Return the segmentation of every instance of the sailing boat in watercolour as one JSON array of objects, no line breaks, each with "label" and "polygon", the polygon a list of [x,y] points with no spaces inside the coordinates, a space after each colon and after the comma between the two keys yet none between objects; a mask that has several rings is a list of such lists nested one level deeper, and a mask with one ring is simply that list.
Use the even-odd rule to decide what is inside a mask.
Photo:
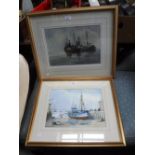
[{"label": "sailing boat in watercolour", "polygon": [[85,111],[85,105],[83,100],[83,96],[81,92],[80,103],[80,109],[77,109],[76,105],[75,107],[74,105],[71,109],[71,112],[68,113],[69,117],[73,119],[88,119],[89,115],[89,113],[86,109]]}]

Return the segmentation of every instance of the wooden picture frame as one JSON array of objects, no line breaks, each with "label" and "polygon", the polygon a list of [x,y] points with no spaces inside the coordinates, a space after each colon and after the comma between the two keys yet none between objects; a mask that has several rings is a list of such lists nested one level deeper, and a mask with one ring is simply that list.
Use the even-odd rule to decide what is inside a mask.
[{"label": "wooden picture frame", "polygon": [[[63,79],[77,79],[81,78],[88,79],[91,77],[99,78],[105,78],[114,77],[115,75],[116,58],[117,36],[118,11],[118,9],[116,6],[107,6],[105,7],[92,7],[67,9],[63,9],[54,11],[50,11],[33,13],[28,14],[27,19],[30,33],[34,57],[35,57],[38,75],[40,79],[44,80]],[[80,26],[95,25],[100,25],[102,31],[100,38],[100,42],[101,63],[92,64],[88,64],[68,66],[64,65],[60,66],[50,66],[49,63],[48,56],[50,52],[48,52],[48,46],[46,43],[46,38],[43,34],[44,29],[49,27],[60,28],[72,26],[73,28],[77,23],[79,27]],[[95,72],[93,74],[87,73],[88,69]],[[108,40],[108,44],[103,44],[102,42],[106,41]],[[81,18],[83,18],[83,23],[80,22]],[[104,30],[109,32],[105,35]],[[105,28],[110,26],[112,29]],[[105,39],[106,37],[110,39],[112,40]],[[52,24],[56,22],[54,21],[58,22],[56,24]],[[63,71],[66,74],[62,74]],[[52,18],[54,15],[55,19]],[[108,18],[107,16],[112,16]],[[76,69],[77,70],[78,73],[76,73]],[[102,13],[104,17],[102,17]],[[64,22],[63,24],[60,22]],[[59,17],[60,21],[58,19]],[[79,72],[78,72],[80,70],[80,74]]]},{"label": "wooden picture frame", "polygon": [[[36,98],[32,117],[26,141],[26,146],[45,147],[103,147],[124,146],[126,145],[124,133],[116,96],[112,79],[115,75],[117,28],[118,6],[104,6],[106,7],[101,7],[65,9],[60,10],[35,13],[31,13],[27,15],[27,19],[30,32],[31,40],[39,81],[39,89]],[[69,36],[72,43],[68,42],[67,46],[74,43],[74,45],[80,45],[80,52],[84,52],[80,55],[86,55],[91,60],[86,64],[82,64],[86,60],[84,56],[82,58],[84,61],[76,59],[79,55],[77,53],[78,50],[74,48],[76,56],[74,56],[76,61],[72,61],[68,63],[68,58],[62,65],[62,61],[56,61],[56,68],[54,62],[52,52],[58,50],[56,54],[65,55],[64,53],[60,52],[60,48],[65,51],[64,47],[65,43],[64,44],[65,37],[72,33],[70,32],[73,31],[80,36]],[[95,50],[100,48],[100,57],[99,58],[94,54],[97,58],[95,63],[84,51],[91,51],[93,48],[86,49],[93,46],[83,39],[82,42],[77,44],[74,38],[84,38],[83,34],[87,31],[92,35],[90,40],[94,43]],[[70,98],[74,96],[72,100],[77,107],[78,105],[77,99],[79,99],[81,107],[81,111],[74,107]],[[95,67],[97,71],[92,74],[96,63],[101,62],[100,68]],[[49,52],[51,55],[53,64],[50,66]],[[56,33],[61,35],[61,40],[56,39]],[[93,96],[94,104],[90,101],[88,96]],[[106,61],[108,65],[102,65],[103,60],[105,61]],[[47,36],[52,44],[52,46],[48,43]],[[86,120],[76,121],[82,117]],[[77,66],[80,67],[80,72],[76,70]],[[81,23],[77,25],[76,21],[81,21]],[[102,45],[103,38],[106,43]],[[64,99],[64,104],[63,102],[58,99]],[[59,48],[57,45],[58,41],[60,46]],[[83,105],[86,101],[87,106]],[[49,118],[48,111],[51,113]],[[87,19],[89,13],[90,19]],[[100,108],[99,105],[100,105],[105,108]],[[52,70],[47,67],[51,66]],[[80,39],[76,39],[77,41],[81,41]],[[55,25],[52,24],[55,20]],[[102,54],[104,57],[102,61]],[[85,70],[81,71],[83,67]],[[50,105],[54,107],[49,108]],[[103,113],[104,110],[108,112]],[[64,94],[68,94],[65,97]],[[54,40],[51,39],[53,36]],[[46,46],[43,45],[44,42]]]}]

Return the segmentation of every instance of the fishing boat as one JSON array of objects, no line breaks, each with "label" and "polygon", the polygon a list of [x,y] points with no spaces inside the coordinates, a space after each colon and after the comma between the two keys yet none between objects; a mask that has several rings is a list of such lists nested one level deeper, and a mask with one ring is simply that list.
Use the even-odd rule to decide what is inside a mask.
[{"label": "fishing boat", "polygon": [[74,32],[73,34],[73,38],[72,36],[73,40],[72,44],[70,40],[66,38],[66,42],[65,45],[64,50],[67,56],[71,57],[74,53],[75,54],[78,56],[81,56],[82,53],[92,53],[96,51],[96,49],[95,45],[94,45],[88,41],[88,34],[86,31],[86,44],[82,44],[80,37],[77,37],[76,39]]},{"label": "fishing boat", "polygon": [[86,109],[85,111],[85,105],[83,100],[83,96],[81,92],[80,103],[80,107],[82,108],[79,109],[75,106],[74,105],[71,109],[71,112],[68,113],[69,117],[73,119],[88,119],[89,117],[89,113]]}]

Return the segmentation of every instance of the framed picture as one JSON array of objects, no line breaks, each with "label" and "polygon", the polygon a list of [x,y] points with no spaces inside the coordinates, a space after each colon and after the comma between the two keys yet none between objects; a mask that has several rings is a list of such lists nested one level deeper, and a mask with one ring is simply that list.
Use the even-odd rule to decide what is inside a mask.
[{"label": "framed picture", "polygon": [[105,80],[98,80],[96,81],[45,81],[41,83],[37,100],[31,128],[27,138],[26,145],[31,146],[69,147],[73,146],[76,147],[86,147],[90,146],[94,147],[109,146],[125,146],[125,140],[117,103],[113,90],[113,86],[111,81]]},{"label": "framed picture", "polygon": [[108,77],[114,75],[115,69],[115,59],[117,32],[117,6],[110,6],[108,7],[100,7],[68,9],[52,11],[41,13],[34,13],[28,14],[28,20],[29,28],[32,40],[32,46],[34,50],[34,54],[39,77],[44,80],[49,79],[61,77],[64,78],[68,77],[72,78],[74,77],[78,78],[82,76],[83,77]]},{"label": "framed picture", "polygon": [[115,71],[116,50],[117,32],[117,28],[118,6],[105,6],[103,7],[91,7],[68,9],[35,13],[31,13],[27,15],[27,19],[30,32],[31,40],[39,81],[39,89],[35,101],[35,105],[26,141],[26,146],[65,147],[93,147],[116,146],[124,146],[126,145],[124,133],[114,88],[112,81]]}]

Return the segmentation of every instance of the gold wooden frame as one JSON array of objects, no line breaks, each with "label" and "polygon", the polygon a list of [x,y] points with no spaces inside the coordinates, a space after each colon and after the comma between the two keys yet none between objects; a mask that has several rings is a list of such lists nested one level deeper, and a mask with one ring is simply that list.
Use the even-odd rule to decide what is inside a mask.
[{"label": "gold wooden frame", "polygon": [[[70,80],[75,80],[82,79],[87,80],[91,78],[92,79],[98,79],[102,78],[104,79],[113,78],[115,77],[116,63],[116,59],[117,41],[117,37],[118,13],[118,6],[114,5],[112,6],[94,7],[75,8],[68,9],[52,10],[43,12],[29,13],[27,15],[27,21],[29,29],[29,33],[31,37],[31,42],[33,54],[35,61],[35,63],[37,71],[38,78],[42,80],[65,80],[63,79]],[[77,78],[76,76],[68,77],[67,76],[63,77],[63,78],[59,76],[57,77],[43,77],[43,76],[39,67],[39,61],[35,51],[36,51],[35,43],[32,31],[30,20],[31,17],[39,16],[43,16],[59,14],[65,14],[72,13],[72,14],[84,12],[91,12],[108,11],[112,11],[114,15],[113,17],[114,29],[113,33],[112,48],[112,61],[111,76],[105,77],[104,76],[100,77],[79,77]]]},{"label": "gold wooden frame", "polygon": [[[74,8],[69,9],[65,9],[50,11],[31,13],[27,14],[27,21],[31,38],[32,49],[38,76],[39,82],[39,86],[34,105],[33,110],[33,112],[30,123],[26,140],[25,144],[26,146],[37,147],[119,147],[126,146],[126,144],[123,127],[119,110],[117,98],[113,82],[113,78],[115,77],[116,57],[117,39],[117,34],[118,14],[118,6],[114,5],[112,6],[94,7]],[[114,22],[113,40],[112,55],[112,67],[111,76],[107,77],[64,77],[66,78],[59,77],[55,77],[45,78],[41,76],[40,67],[39,69],[39,64],[35,50],[36,50],[34,44],[34,39],[32,34],[32,30],[30,26],[30,18],[34,16],[43,16],[51,14],[60,14],[75,13],[93,11],[108,11],[106,10],[110,10],[114,12],[113,20]],[[41,87],[43,81],[64,81],[66,80],[106,80],[110,81],[111,89],[113,97],[116,115],[117,117],[117,121],[120,133],[119,132],[121,141],[119,142],[108,142],[86,143],[80,143],[62,142],[58,143],[42,142],[30,142],[29,140],[31,136],[31,131],[33,124],[34,119],[36,114],[36,110],[38,105],[38,101],[40,93]]]}]

